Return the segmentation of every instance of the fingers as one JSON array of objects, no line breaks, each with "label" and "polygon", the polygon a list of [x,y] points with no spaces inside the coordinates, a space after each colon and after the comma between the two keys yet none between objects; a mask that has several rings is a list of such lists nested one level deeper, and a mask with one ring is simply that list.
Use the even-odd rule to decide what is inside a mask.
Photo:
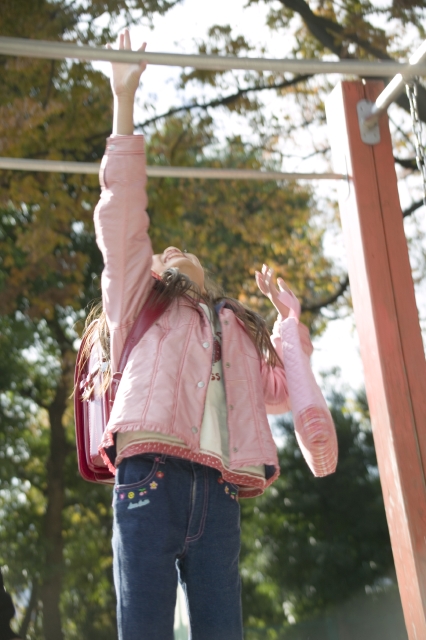
[{"label": "fingers", "polygon": [[[143,73],[147,65],[146,61],[142,59],[139,64],[140,67]],[[143,52],[147,49],[146,48],[147,43],[145,41],[138,50],[139,52]]]},{"label": "fingers", "polygon": [[131,43],[130,34],[128,29],[125,29],[125,30],[119,33],[118,40],[118,49],[122,49],[131,50]]},{"label": "fingers", "polygon": [[264,264],[262,267],[262,272],[255,271],[255,277],[257,285],[262,293],[269,298],[283,318],[286,318],[290,315],[299,318],[300,314],[300,303],[297,298],[291,290],[286,284],[282,278],[277,278],[278,289],[274,284],[273,279],[274,270]]},{"label": "fingers", "polygon": [[260,290],[264,295],[268,295],[268,290],[265,285],[263,276],[260,272],[256,271],[255,272],[255,278],[257,285]]},{"label": "fingers", "polygon": [[124,48],[128,50],[131,50],[131,43],[130,34],[128,29],[125,29],[124,32]]},{"label": "fingers", "polygon": [[[119,33],[117,40],[117,45],[118,49],[132,50],[131,43],[130,33],[128,29],[125,29],[123,32]],[[147,44],[145,41],[137,51],[145,51]],[[113,48],[109,43],[106,44],[106,48],[111,49]]]},{"label": "fingers", "polygon": [[278,290],[275,286],[273,281],[274,269],[270,268],[265,264],[262,267],[262,272],[255,271],[255,277],[257,285],[264,295],[272,295],[277,294],[281,291],[286,292],[293,296],[294,295],[283,279],[281,277],[277,278]]},{"label": "fingers", "polygon": [[262,272],[266,288],[268,289],[268,294],[271,290],[271,286],[272,278],[274,271],[273,269],[264,264],[262,267]]},{"label": "fingers", "polygon": [[272,278],[274,271],[265,264],[262,267],[262,273],[256,271],[255,274],[256,283],[263,294],[269,297],[274,294],[275,289],[272,283]]}]

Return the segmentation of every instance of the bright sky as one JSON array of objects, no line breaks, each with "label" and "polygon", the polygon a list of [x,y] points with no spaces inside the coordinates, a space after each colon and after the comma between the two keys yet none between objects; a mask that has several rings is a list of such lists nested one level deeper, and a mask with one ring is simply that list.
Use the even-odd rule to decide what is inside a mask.
[{"label": "bright sky", "polygon": [[[214,11],[206,10],[206,4],[197,0],[185,0],[163,17],[156,17],[153,31],[145,26],[133,28],[131,32],[133,46],[138,48],[143,41],[148,41],[147,50],[154,51],[189,53],[196,52],[196,42],[203,38],[213,22],[220,25],[231,24],[235,34],[243,34],[258,50],[249,55],[265,55],[269,57],[287,57],[291,51],[292,40],[284,41],[282,37],[271,31],[265,26],[266,7],[261,3],[245,8],[246,0],[215,0]],[[339,367],[342,373],[339,384],[356,389],[363,385],[363,373],[359,353],[357,336],[352,316],[341,320],[332,320],[322,337],[316,340],[313,367],[316,374]],[[198,88],[188,88],[183,91],[176,87],[181,69],[149,65],[144,75],[139,97],[141,104],[147,101],[155,105],[156,113],[165,111],[171,106],[184,103],[197,94]],[[251,130],[237,117],[224,111],[215,116],[219,131],[224,137],[230,132],[235,133],[237,129],[246,137],[252,135]],[[322,159],[316,158],[312,161],[301,162],[296,159],[286,159],[283,170],[324,170],[328,168]],[[327,236],[326,249],[344,268],[345,258],[341,237],[334,233]],[[409,190],[405,184],[401,185],[401,199],[403,207],[421,196],[417,180]],[[336,200],[336,189],[332,182],[315,184],[316,193],[324,200]],[[265,113],[270,114],[281,112],[283,101],[272,95],[265,95]],[[298,143],[301,147],[293,150],[300,156],[306,155],[312,147],[312,140],[301,133]],[[426,230],[419,217],[407,223],[409,236],[413,237]],[[426,318],[426,290],[424,286],[419,291],[419,304]],[[98,62],[96,66],[108,74],[109,64]],[[317,133],[318,140],[326,140],[326,127]],[[142,120],[146,112],[140,110],[136,116]],[[216,95],[207,89],[203,89],[203,95]],[[335,76],[332,82],[337,83],[339,78]],[[262,47],[266,47],[266,53],[261,53]]]}]

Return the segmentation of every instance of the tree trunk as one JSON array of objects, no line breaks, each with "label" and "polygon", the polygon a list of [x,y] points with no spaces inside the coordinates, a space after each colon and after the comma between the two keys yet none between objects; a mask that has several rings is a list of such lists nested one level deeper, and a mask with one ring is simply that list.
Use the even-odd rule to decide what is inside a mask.
[{"label": "tree trunk", "polygon": [[33,612],[37,604],[38,594],[39,591],[37,582],[33,582],[30,596],[23,620],[22,621],[19,630],[19,634],[22,638],[26,638],[26,637]]},{"label": "tree trunk", "polygon": [[43,628],[45,640],[63,640],[60,612],[60,599],[62,587],[63,569],[63,554],[62,513],[64,506],[64,472],[67,449],[65,431],[63,424],[63,418],[67,403],[69,392],[66,373],[63,371],[54,400],[48,410],[50,422],[51,433],[49,458],[47,464],[47,504],[44,529],[46,554],[45,559],[45,571],[40,590],[41,599],[43,604]]}]

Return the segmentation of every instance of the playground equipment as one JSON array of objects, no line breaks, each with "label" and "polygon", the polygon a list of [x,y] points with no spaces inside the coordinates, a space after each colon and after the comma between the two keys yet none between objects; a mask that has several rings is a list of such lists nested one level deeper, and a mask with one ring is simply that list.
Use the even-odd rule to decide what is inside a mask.
[{"label": "playground equipment", "polygon": [[[406,82],[417,75],[426,75],[426,43],[411,57],[409,66],[394,62],[283,60],[114,51],[65,43],[50,43],[0,37],[0,54],[52,58],[65,58],[135,62],[143,58],[150,64],[164,64],[216,70],[237,69],[322,73],[356,74],[365,77],[398,75],[386,88],[378,81],[344,81],[339,83],[328,98],[326,109],[335,173],[313,174],[169,167],[150,167],[148,175],[183,177],[278,180],[289,179],[338,179],[339,204],[348,257],[350,283],[365,375],[365,381],[387,517],[407,630],[410,640],[422,640],[426,633],[426,365],[400,204],[386,109],[403,89]],[[11,169],[95,173],[99,165],[8,158],[0,158],[0,168]]]}]

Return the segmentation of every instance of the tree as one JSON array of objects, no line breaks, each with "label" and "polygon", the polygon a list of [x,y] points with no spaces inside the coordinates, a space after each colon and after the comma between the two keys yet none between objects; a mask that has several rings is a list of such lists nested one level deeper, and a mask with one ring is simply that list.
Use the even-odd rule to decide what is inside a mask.
[{"label": "tree", "polygon": [[286,442],[280,451],[281,476],[274,486],[259,499],[242,501],[243,542],[242,565],[245,623],[249,627],[283,625],[288,621],[294,623],[328,611],[366,587],[372,591],[383,583],[383,577],[393,578],[393,561],[371,431],[366,415],[366,402],[362,398],[359,406],[349,410],[342,396],[335,394],[330,398],[332,413],[339,437],[339,461],[337,473],[324,478],[314,478],[302,457],[294,436],[292,420],[284,420],[279,424]]},{"label": "tree", "polygon": [[[324,305],[333,303],[336,290],[340,287],[339,272],[325,256],[322,247],[323,230],[312,222],[316,210],[312,189],[293,184],[270,182],[187,180],[163,179],[149,182],[149,211],[152,222],[151,234],[155,250],[160,250],[164,242],[183,247],[197,254],[214,279],[218,280],[227,293],[256,308],[272,320],[274,312],[269,303],[258,293],[253,274],[266,261],[290,282],[295,292],[304,302],[304,320],[309,324],[318,318],[318,312]],[[265,162],[261,152],[246,148],[240,137],[230,138],[225,149],[205,157],[202,150],[211,144],[212,134],[210,122],[202,120],[195,129],[191,120],[171,118],[162,130],[156,131],[149,137],[148,160],[151,164],[159,163],[183,166],[203,166],[259,169]],[[270,169],[277,168],[270,162]]]},{"label": "tree", "polygon": [[[60,381],[57,346],[51,339],[48,324],[42,321],[38,325],[18,313],[18,319],[3,317],[1,321],[0,356],[4,365],[0,388],[0,425],[1,459],[0,482],[2,489],[0,500],[2,519],[0,527],[1,552],[0,561],[8,566],[6,581],[18,597],[17,603],[26,607],[20,620],[20,631],[23,637],[39,638],[46,637],[44,586],[51,581],[53,570],[60,570],[62,591],[60,600],[64,634],[68,638],[86,637],[101,640],[111,637],[111,631],[115,626],[114,598],[112,584],[110,542],[110,492],[103,486],[88,485],[77,475],[72,417],[69,411],[61,418],[64,431],[65,466],[53,481],[64,486],[63,506],[60,512],[53,515],[60,524],[61,539],[53,550],[49,549],[52,540],[46,535],[46,512],[52,491],[48,487],[53,472],[48,467],[52,423],[49,413],[49,399],[55,398],[55,382]],[[53,552],[59,549],[65,554],[55,566]],[[36,388],[43,392],[42,398],[33,399],[31,392]]]},{"label": "tree", "polygon": [[[21,624],[33,639],[59,640],[83,637],[99,640],[110,636],[114,621],[109,548],[109,493],[102,487],[83,485],[76,472],[70,401],[75,345],[87,305],[99,295],[99,276],[103,265],[94,241],[91,216],[99,190],[96,178],[74,175],[2,172],[0,176],[0,310],[1,336],[0,409],[2,453],[0,501],[5,523],[0,529],[3,561],[10,567],[6,578],[28,606]],[[154,247],[172,244],[197,248],[213,275],[224,283],[228,291],[265,313],[264,301],[256,296],[252,275],[253,263],[267,260],[287,277],[304,301],[305,320],[319,331],[325,324],[319,313],[324,304],[342,304],[339,296],[347,290],[347,279],[325,258],[322,246],[323,230],[316,221],[315,194],[311,189],[273,183],[199,182],[165,179],[150,181],[150,209]],[[247,74],[242,84],[233,74],[195,73],[182,75],[182,86],[210,83],[219,95],[208,103],[178,106],[162,119],[159,114],[145,125],[151,162],[256,168],[280,166],[281,157],[276,135],[282,123],[265,123],[255,97],[271,90],[294,100],[311,108],[307,124],[324,119],[321,98],[327,88],[308,79],[266,74]],[[111,123],[110,92],[107,79],[88,64],[0,58],[0,138],[1,154],[20,157],[99,161]],[[90,4],[40,0],[30,3],[21,0],[3,2],[0,8],[1,34],[57,40],[66,39],[99,44],[112,39],[119,15],[130,22],[168,12],[178,0],[93,0]],[[234,136],[221,146],[215,145],[214,119],[206,115],[223,106],[245,115],[260,132],[257,145]],[[251,50],[244,38],[234,38],[227,26],[213,26],[203,50],[236,53]],[[258,610],[253,607],[254,620],[280,618],[269,597],[264,598],[250,573],[245,593],[256,593]],[[290,586],[301,617],[313,604],[301,587]],[[292,14],[271,12],[271,25],[284,31],[293,28]],[[346,5],[347,15],[368,15],[370,5]],[[302,55],[316,50],[311,36],[298,39]],[[268,565],[272,581],[281,597],[284,588]],[[99,30],[97,19],[108,12],[109,25]],[[334,594],[325,594],[323,604],[316,600],[314,609],[330,603]],[[410,23],[420,30],[416,7]],[[290,137],[295,128],[288,122],[284,132]],[[282,534],[271,526],[272,535]],[[322,56],[324,43],[316,51]]]},{"label": "tree", "polygon": [[[103,264],[95,244],[91,216],[99,191],[96,178],[74,175],[2,172],[0,180],[1,319],[4,327],[2,349],[7,366],[1,379],[2,433],[11,464],[5,465],[3,507],[7,524],[2,530],[3,560],[10,568],[7,580],[21,594],[30,594],[23,624],[35,639],[42,634],[48,640],[83,636],[100,639],[107,636],[113,623],[108,526],[110,515],[107,492],[102,488],[84,489],[77,477],[70,400],[77,333],[81,330],[86,305],[99,295],[99,277]],[[218,183],[185,183],[167,180],[150,182],[150,196],[154,245],[188,242],[206,246],[201,252],[212,272],[223,279],[229,293],[258,305],[252,278],[254,232],[262,241],[255,257],[261,262],[268,257],[277,265],[283,265],[293,243],[300,247],[300,262],[287,266],[287,274],[302,291],[314,296],[327,296],[335,277],[330,263],[322,256],[322,233],[309,222],[314,199],[308,188],[284,188],[273,183],[254,185]],[[4,155],[43,158],[60,158],[84,161],[100,159],[104,148],[103,131],[108,130],[111,120],[109,81],[88,65],[2,58],[0,69],[3,89],[0,101],[0,142]],[[18,3],[2,4],[1,25],[3,35],[60,39],[77,30],[79,39],[100,42],[109,35],[104,31],[95,38],[90,23],[107,7],[114,18],[125,5],[94,3],[81,33],[82,7],[41,1],[30,6]],[[163,159],[196,164],[220,163],[258,168],[262,158],[235,139],[215,158],[206,158],[205,150],[213,135],[209,123],[175,119],[151,135],[151,154],[163,153]],[[275,228],[282,223],[285,209],[287,236],[277,241]],[[166,11],[167,3],[150,3],[151,10]],[[94,609],[101,618],[92,624]],[[314,270],[322,275],[315,282]]]},{"label": "tree", "polygon": [[[195,70],[181,74],[181,85],[189,91],[193,88],[199,89],[192,99],[171,107],[167,112],[151,115],[139,123],[144,131],[160,120],[181,113],[208,113],[212,118],[218,110],[241,114],[251,125],[254,144],[267,146],[269,153],[300,156],[300,150],[297,140],[303,130],[311,131],[313,141],[309,149],[304,149],[304,159],[317,157],[320,164],[329,159],[329,148],[326,133],[320,139],[317,132],[325,129],[324,99],[334,86],[327,77],[304,74],[199,71]],[[266,21],[272,31],[281,35],[285,52],[298,58],[321,58],[332,53],[340,59],[388,60],[406,59],[425,38],[424,19],[424,6],[422,2],[396,0],[385,5],[371,1],[359,3],[346,0],[340,3],[331,1],[309,4],[304,0],[250,0],[244,8],[262,4],[269,8]],[[225,55],[246,55],[258,51],[243,33],[236,33],[228,24],[212,24],[205,39],[198,41],[198,52]],[[402,93],[395,103],[402,108],[396,123],[392,128],[396,152],[394,161],[410,175],[417,170],[409,119],[403,115],[409,114],[408,98]],[[263,96],[272,92],[282,99],[283,109],[278,102],[272,117],[265,118]],[[426,123],[426,90],[420,82],[418,99],[419,118]],[[413,203],[404,213],[407,217],[422,206],[423,200],[415,195]],[[199,95],[203,88],[207,88],[204,98]],[[289,51],[287,42],[295,42]],[[391,79],[383,78],[386,85]]]},{"label": "tree", "polygon": [[[89,177],[3,172],[0,181],[2,268],[1,288],[2,296],[0,313],[12,334],[25,335],[25,341],[12,351],[20,366],[20,378],[16,367],[6,370],[1,390],[7,411],[1,416],[5,434],[10,433],[10,426],[20,420],[25,426],[28,438],[9,443],[12,457],[17,456],[17,449],[34,462],[28,477],[15,475],[17,482],[28,481],[27,494],[34,509],[28,528],[34,527],[34,563],[22,555],[28,582],[20,585],[23,591],[34,589],[38,596],[30,599],[29,604],[36,609],[40,599],[43,611],[43,632],[46,640],[62,639],[60,604],[64,572],[64,511],[67,503],[66,470],[71,449],[66,432],[66,420],[75,359],[73,323],[82,315],[82,309],[98,290],[92,288],[92,277],[101,272],[101,257],[95,246],[90,218],[98,193],[97,180]],[[65,62],[10,59],[2,57],[0,61],[2,92],[0,100],[0,144],[5,155],[26,157],[95,160],[102,156],[104,144],[95,134],[107,127],[110,120],[110,92],[106,78],[84,63],[70,65]],[[79,3],[38,1],[34,2],[3,2],[0,11],[1,34],[22,37],[34,37],[59,40],[65,37],[100,43],[110,37],[114,19],[124,10],[143,11],[148,17],[155,12],[165,12],[175,3],[166,1],[92,2],[88,10]],[[95,36],[92,25],[107,10],[111,17],[111,24]],[[36,362],[25,365],[29,354],[22,354],[28,348]],[[38,435],[31,439],[31,428]]]}]

